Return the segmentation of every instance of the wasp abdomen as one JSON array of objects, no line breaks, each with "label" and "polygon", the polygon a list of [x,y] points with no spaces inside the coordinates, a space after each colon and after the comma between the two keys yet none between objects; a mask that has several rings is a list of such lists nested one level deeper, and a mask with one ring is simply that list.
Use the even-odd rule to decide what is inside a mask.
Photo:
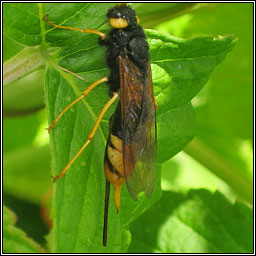
[{"label": "wasp abdomen", "polygon": [[104,169],[105,175],[107,179],[114,187],[114,199],[117,210],[118,211],[119,211],[120,203],[120,198],[121,188],[122,186],[125,182],[124,174],[123,157],[122,140],[116,136],[112,134],[111,134],[109,138],[108,143],[106,148],[104,164]]}]

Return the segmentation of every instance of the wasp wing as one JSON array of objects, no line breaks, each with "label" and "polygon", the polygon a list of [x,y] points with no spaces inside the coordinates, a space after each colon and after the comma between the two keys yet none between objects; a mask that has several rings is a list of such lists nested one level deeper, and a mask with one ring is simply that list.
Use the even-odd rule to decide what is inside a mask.
[{"label": "wasp wing", "polygon": [[121,109],[122,123],[123,145],[123,154],[124,170],[127,186],[130,193],[134,200],[137,200],[138,194],[143,190],[148,197],[151,195],[153,189],[156,173],[155,169],[156,149],[156,132],[155,109],[154,96],[153,92],[152,79],[150,64],[148,62],[144,73],[125,55],[120,55],[119,58],[120,84],[120,93]]}]

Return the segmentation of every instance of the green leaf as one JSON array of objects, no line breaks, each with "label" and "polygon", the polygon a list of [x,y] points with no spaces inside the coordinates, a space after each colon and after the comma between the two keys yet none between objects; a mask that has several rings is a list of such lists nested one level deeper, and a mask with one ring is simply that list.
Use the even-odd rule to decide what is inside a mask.
[{"label": "green leaf", "polygon": [[35,46],[41,43],[40,19],[38,14],[38,8],[37,4],[31,3],[3,3],[3,29],[5,34],[9,37],[22,44],[29,46]]},{"label": "green leaf", "polygon": [[223,63],[219,66],[211,77],[208,84],[199,94],[195,102],[196,114],[198,122],[198,128],[197,132],[198,140],[192,141],[186,151],[198,161],[205,165],[209,170],[223,179],[241,199],[245,200],[252,204],[253,202],[253,3],[223,3],[221,4],[209,4],[208,8],[203,9],[190,18],[189,25],[185,31],[184,36],[193,36],[199,33],[224,34],[235,34],[239,39],[237,45],[234,50]]},{"label": "green leaf", "polygon": [[191,141],[195,133],[196,128],[196,124],[194,111],[190,103],[188,103],[183,106],[175,109],[171,109],[164,114],[157,115],[157,120],[158,138],[157,142],[158,147],[157,154],[157,162],[162,163],[169,159],[176,154],[181,151],[184,147],[186,145]]},{"label": "green leaf", "polygon": [[7,208],[8,207],[3,206],[3,252],[6,253],[44,253],[43,249],[32,240],[26,236],[26,235],[23,231],[19,229],[14,226],[16,219],[17,218],[13,212]]},{"label": "green leaf", "polygon": [[[107,132],[108,126],[105,119],[99,129],[90,145],[82,154],[70,168],[67,174],[61,179],[57,181],[54,210],[56,211],[55,236],[57,246],[56,251],[66,252],[69,251],[90,251],[95,252],[103,250],[102,245],[103,212],[104,208],[105,179],[103,171],[104,150],[107,138]],[[86,140],[96,118],[95,107],[91,107],[92,104],[98,104],[101,102],[106,102],[107,88],[101,88],[91,93],[87,101],[91,100],[91,105],[84,101],[78,104],[62,118],[62,122],[57,124],[50,134],[52,142],[53,165],[54,175],[58,174]],[[155,191],[150,199],[143,197],[139,204],[132,200],[125,186],[122,191],[120,213],[116,215],[116,210],[112,200],[113,196],[112,191],[111,194],[108,237],[109,236],[108,246],[105,251],[115,251],[117,252],[121,250],[122,229],[126,229],[127,224],[151,205],[160,197],[159,191]],[[52,82],[47,87],[48,90],[47,95],[50,102],[59,102],[55,104],[49,104],[50,113],[53,117],[67,102],[63,102],[63,98],[70,100],[75,98],[74,92],[67,82],[56,70],[50,69],[47,74],[47,82]],[[66,94],[56,98],[56,91]],[[94,73],[88,83],[96,80]],[[157,183],[160,188],[160,175]],[[102,103],[96,110],[99,112]],[[88,243],[81,243],[84,241],[91,241]],[[83,209],[90,209],[90,213],[85,210]],[[132,211],[134,213],[127,216]],[[72,225],[69,224],[72,219]],[[122,228],[121,224],[122,222],[124,227]],[[87,230],[86,234],[83,230]]]},{"label": "green leaf", "polygon": [[218,192],[212,194],[205,190],[190,190],[187,196],[171,192],[164,192],[161,200],[152,208],[131,224],[131,230],[133,234],[133,239],[128,251],[130,253],[253,253],[253,214],[252,209],[245,205],[240,203],[231,204]]},{"label": "green leaf", "polygon": [[[215,21],[210,18],[207,22],[207,28],[200,24],[205,24],[205,17],[212,17],[207,9],[191,22],[191,33],[196,33],[199,26],[203,32],[210,29],[210,33],[223,33],[221,34],[234,33],[239,38],[239,42],[232,53],[216,72],[213,76],[206,91],[199,99],[203,97],[207,97],[207,103],[197,107],[198,119],[200,126],[198,131],[201,140],[202,139],[221,155],[230,161],[232,165],[239,169],[238,175],[246,176],[252,180],[253,168],[253,161],[252,157],[253,147],[253,55],[253,7],[252,3],[245,3],[237,4],[222,4],[216,6]],[[249,150],[247,151],[242,148],[248,144]],[[205,117],[211,115],[210,119]],[[248,156],[248,161],[245,156]],[[219,108],[218,112],[216,107]]]},{"label": "green leaf", "polygon": [[[166,111],[170,108],[176,108],[183,105],[192,99],[202,88],[206,83],[212,71],[225,57],[227,53],[232,50],[236,41],[235,37],[232,35],[216,38],[212,36],[206,36],[196,37],[189,39],[182,39],[150,30],[146,30],[149,39],[151,63],[156,64],[159,68],[163,70],[159,76],[161,77],[159,84],[154,83],[158,103],[163,105],[164,109],[159,108],[159,110]],[[160,87],[159,92],[157,87]]]},{"label": "green leaf", "polygon": [[[112,199],[110,205],[109,227],[108,234],[109,239],[107,248],[102,248],[103,205],[105,181],[103,170],[104,149],[108,134],[108,120],[114,108],[113,106],[106,115],[92,142],[71,167],[68,172],[62,179],[58,180],[54,199],[56,252],[103,252],[117,252],[125,249],[128,237],[122,238],[121,233],[127,234],[127,224],[142,213],[160,197],[159,184],[150,199],[143,198],[138,202],[132,201],[125,187],[122,193],[120,213],[117,215]],[[219,38],[205,37],[188,40],[183,40],[148,31],[153,73],[153,79],[159,75],[159,70],[166,75],[154,80],[156,95],[159,102],[158,119],[158,148],[159,162],[164,161],[182,149],[193,138],[195,122],[193,111],[189,102],[202,87],[205,83],[214,67],[222,60],[227,52],[233,47],[234,37]],[[50,31],[46,35],[46,41],[52,46],[63,47],[57,58],[59,65],[85,78],[85,81],[81,81],[60,70],[50,67],[47,72],[46,81],[49,120],[50,124],[64,108],[84,91],[90,84],[108,74],[104,56],[105,49],[97,45],[97,38],[92,35],[84,35],[74,32],[55,29],[46,24]],[[106,85],[100,85],[84,100],[76,105],[62,117],[50,134],[53,159],[53,175],[57,175],[78,151],[85,141],[101,109],[108,99],[107,97],[108,89]],[[98,9],[98,5],[86,5],[79,14],[79,20],[74,14],[69,20],[66,13],[56,12],[48,18],[59,24],[80,27],[84,24],[94,24],[90,27],[99,28],[105,21],[106,10]],[[84,13],[89,12],[87,8],[93,9],[97,16],[88,18]],[[94,215],[87,213],[85,209],[89,209]]]},{"label": "green leaf", "polygon": [[[131,240],[128,225],[132,221],[144,212],[160,198],[160,166],[158,170],[158,175],[154,192],[149,199],[142,195],[137,203],[132,200],[125,185],[122,192],[120,212],[117,214],[112,200],[113,192],[111,187],[109,215],[108,246],[103,248],[102,239],[105,180],[103,169],[104,150],[108,136],[108,120],[115,109],[113,105],[103,119],[100,126],[88,148],[83,152],[70,168],[64,177],[56,182],[53,205],[55,252],[125,252]],[[215,66],[223,60],[227,52],[231,50],[234,44],[234,37],[215,38],[208,36],[185,40],[172,37],[152,31],[147,31],[151,57],[155,94],[160,107],[157,111],[158,139],[158,163],[161,163],[175,154],[180,150],[192,139],[195,129],[195,119],[190,101],[204,85]],[[49,121],[49,125],[59,113],[85,90],[93,82],[109,74],[106,64],[105,55],[106,49],[98,45],[98,38],[94,35],[89,35],[73,31],[57,29],[42,21],[45,14],[49,14],[49,19],[58,24],[83,28],[93,28],[108,32],[106,16],[107,9],[116,4],[64,3],[37,4],[38,9],[35,13],[39,14],[39,24],[42,37],[40,49],[48,66],[46,74],[46,98]],[[50,136],[50,142],[52,157],[53,176],[57,175],[67,164],[79,150],[86,140],[101,109],[108,100],[108,88],[107,84],[102,84],[92,91],[88,97],[75,105],[66,113],[51,131]],[[56,64],[77,74],[86,80],[81,80],[58,68]],[[53,46],[59,52],[54,55],[50,54]]]},{"label": "green leaf", "polygon": [[190,12],[199,7],[200,7],[200,4],[196,3],[146,3],[148,4],[142,3],[132,3],[131,5],[136,11],[136,13],[140,20],[143,27],[148,28],[173,18],[184,14]]}]

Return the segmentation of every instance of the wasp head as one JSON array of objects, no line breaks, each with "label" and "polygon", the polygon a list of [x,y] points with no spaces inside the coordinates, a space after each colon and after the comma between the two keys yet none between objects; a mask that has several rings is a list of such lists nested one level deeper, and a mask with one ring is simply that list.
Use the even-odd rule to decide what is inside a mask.
[{"label": "wasp head", "polygon": [[123,5],[119,5],[108,10],[107,16],[109,19],[110,24],[113,28],[120,29],[135,26],[139,23],[139,21],[136,15],[136,12],[132,9],[126,5],[122,4]]}]

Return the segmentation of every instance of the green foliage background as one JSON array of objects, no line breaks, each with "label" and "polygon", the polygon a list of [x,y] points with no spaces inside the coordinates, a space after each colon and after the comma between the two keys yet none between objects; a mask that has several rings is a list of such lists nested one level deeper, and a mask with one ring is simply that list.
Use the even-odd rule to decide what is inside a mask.
[{"label": "green foliage background", "polygon": [[[95,37],[68,31],[53,29],[41,19],[46,13],[58,24],[68,19],[71,26],[86,26],[107,31],[105,12],[112,4],[45,4],[3,3],[4,88],[3,107],[4,120],[3,127],[4,149],[3,168],[4,203],[19,216],[16,225],[14,213],[5,207],[3,211],[4,252],[117,252],[214,253],[248,253],[253,251],[252,193],[253,155],[252,149],[253,129],[253,3],[199,4],[184,3],[178,4],[132,4],[144,27],[153,29],[160,32],[147,30],[153,74],[155,93],[159,106],[158,115],[158,177],[155,191],[149,200],[143,197],[137,202],[132,201],[125,187],[122,193],[120,215],[116,214],[113,203],[110,204],[109,241],[107,249],[102,247],[102,236],[104,185],[103,165],[104,147],[108,134],[108,119],[113,109],[107,114],[91,146],[75,164],[67,175],[53,186],[50,177],[57,174],[85,141],[95,119],[101,108],[107,100],[107,85],[101,86],[89,95],[88,100],[73,108],[63,117],[62,124],[51,132],[51,161],[48,134],[44,129],[62,109],[92,82],[107,74],[106,64],[102,60],[105,49],[98,46]],[[54,220],[54,229],[44,241],[44,237],[49,231],[40,216],[47,216],[47,211],[51,211],[51,216]],[[85,77],[84,83],[55,67],[54,62]],[[44,108],[47,102],[48,117]],[[53,198],[53,208],[49,209]],[[161,195],[160,182],[163,191]]]}]

